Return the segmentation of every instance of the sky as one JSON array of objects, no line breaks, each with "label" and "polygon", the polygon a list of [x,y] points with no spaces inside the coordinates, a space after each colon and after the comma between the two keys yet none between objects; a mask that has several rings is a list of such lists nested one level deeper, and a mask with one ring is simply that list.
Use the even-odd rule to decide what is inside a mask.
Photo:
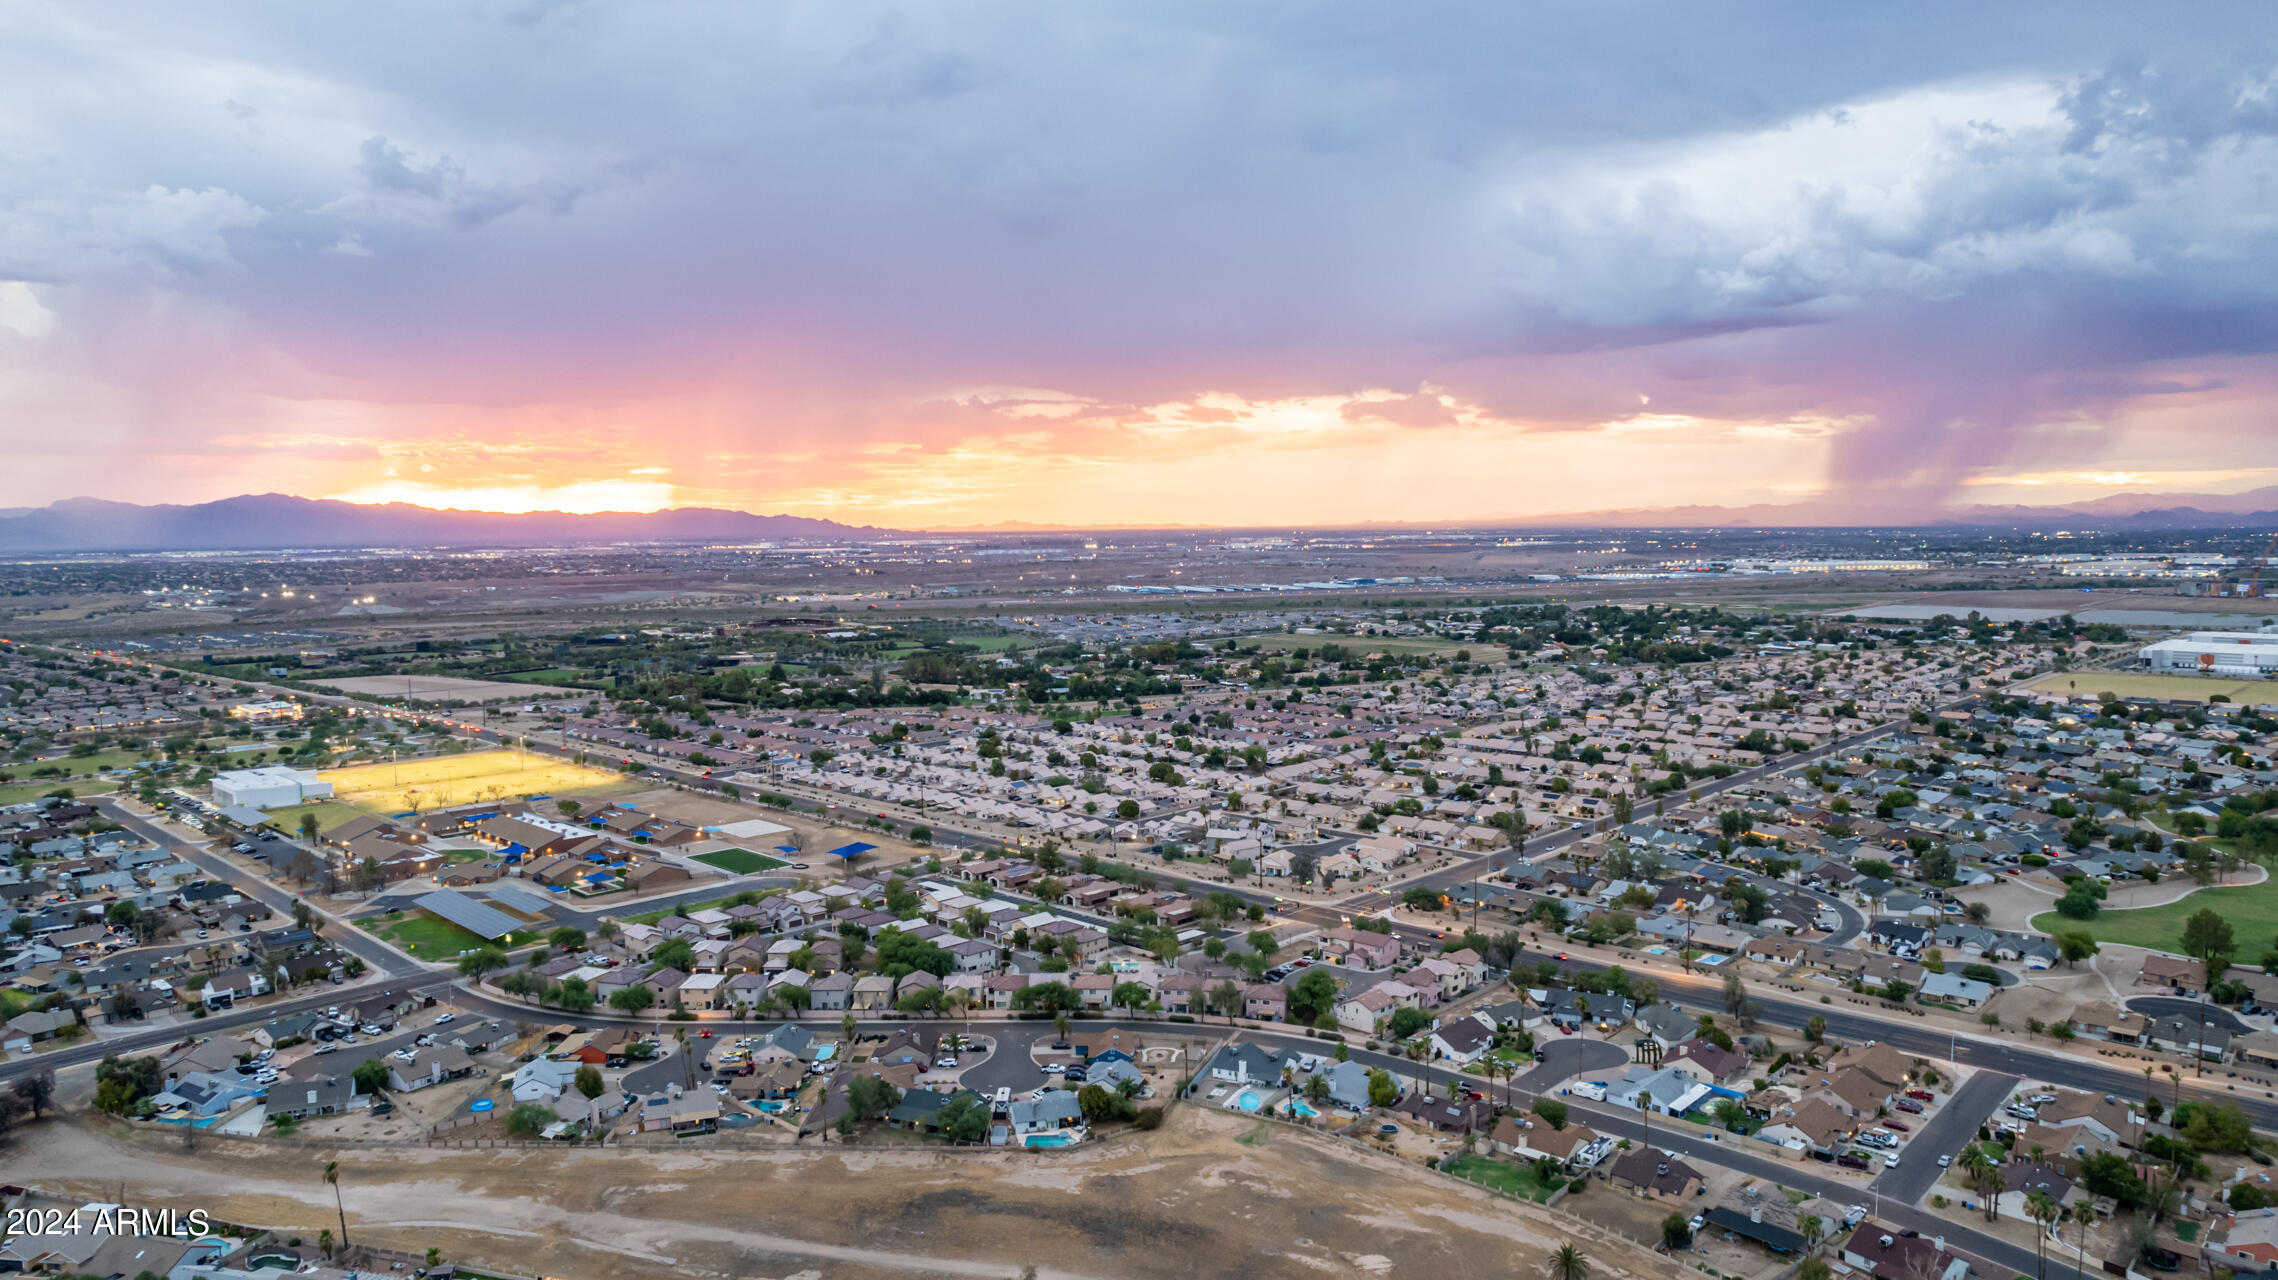
[{"label": "sky", "polygon": [[25,0],[0,8],[0,417],[16,506],[76,495],[170,503],[262,492],[498,510],[730,507],[892,526],[1457,522],[1658,506],[1793,503],[1869,521],[1921,518],[1961,504],[2069,502],[2122,492],[2242,492],[2278,479],[2278,8],[2076,4],[1627,4],[821,3],[77,4]]}]

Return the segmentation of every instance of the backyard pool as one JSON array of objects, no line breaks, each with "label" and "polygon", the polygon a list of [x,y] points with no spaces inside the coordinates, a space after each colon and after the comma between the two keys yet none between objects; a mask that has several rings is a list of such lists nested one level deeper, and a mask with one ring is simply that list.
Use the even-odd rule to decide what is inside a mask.
[{"label": "backyard pool", "polygon": [[1293,1114],[1302,1118],[1315,1118],[1319,1113],[1305,1101],[1293,1099],[1290,1105]]},{"label": "backyard pool", "polygon": [[827,1061],[835,1056],[836,1045],[827,1044],[816,1047],[816,1062]]},{"label": "backyard pool", "polygon": [[1236,1107],[1245,1112],[1257,1112],[1263,1104],[1263,1100],[1259,1094],[1254,1091],[1245,1090],[1236,1097],[1235,1101]]},{"label": "backyard pool", "polygon": [[1068,1146],[1075,1140],[1066,1133],[1029,1134],[1024,1141],[1024,1145],[1033,1148],[1054,1148]]},{"label": "backyard pool", "polygon": [[779,1113],[785,1110],[787,1104],[780,1100],[762,1100],[755,1104],[760,1111],[770,1113]]}]

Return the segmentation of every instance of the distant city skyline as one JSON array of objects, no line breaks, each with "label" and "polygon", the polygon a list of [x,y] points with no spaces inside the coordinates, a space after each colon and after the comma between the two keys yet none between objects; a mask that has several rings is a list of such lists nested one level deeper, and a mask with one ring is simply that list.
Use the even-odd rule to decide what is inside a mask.
[{"label": "distant city skyline", "polygon": [[1798,504],[1898,523],[1965,506],[2072,503],[2120,493],[2234,494],[2278,483],[2278,14],[2260,5],[2210,5],[2185,22],[2134,6],[2033,5],[1715,14],[1679,4],[1584,10],[975,5],[605,6],[530,2],[339,11],[281,4],[17,6],[0,45],[0,422],[18,507],[76,495],[181,504],[265,491],[468,510],[597,512],[716,507],[900,527],[1458,523],[1637,508]]}]

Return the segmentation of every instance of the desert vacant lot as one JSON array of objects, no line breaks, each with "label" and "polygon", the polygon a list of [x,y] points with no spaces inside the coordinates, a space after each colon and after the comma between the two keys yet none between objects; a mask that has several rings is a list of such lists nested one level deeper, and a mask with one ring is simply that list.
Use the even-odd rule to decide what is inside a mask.
[{"label": "desert vacant lot", "polygon": [[316,1174],[335,1158],[352,1239],[418,1252],[432,1245],[461,1267],[532,1275],[621,1277],[625,1280],[807,1276],[823,1280],[942,1277],[1008,1280],[1032,1264],[1046,1280],[1278,1280],[1332,1276],[1539,1277],[1549,1251],[1572,1240],[1585,1252],[1593,1280],[1677,1280],[1691,1271],[1612,1237],[1585,1221],[1591,1198],[1616,1194],[1594,1185],[1572,1215],[1511,1204],[1446,1176],[1280,1128],[1187,1106],[1159,1131],[1051,1156],[742,1146],[703,1139],[656,1151],[614,1147],[484,1151],[207,1140],[187,1154],[171,1136],[53,1122],[19,1127],[10,1154],[10,1179],[88,1200],[129,1196],[137,1205],[205,1209],[226,1220],[274,1224],[309,1238],[336,1220],[332,1191]]},{"label": "desert vacant lot", "polygon": [[2208,677],[2160,675],[2145,673],[2092,672],[2051,673],[2029,683],[2028,688],[2055,694],[2095,695],[2108,692],[2119,696],[2204,701],[2218,694],[2237,704],[2278,705],[2278,681],[2236,680]]},{"label": "desert vacant lot", "polygon": [[309,682],[344,692],[383,698],[407,698],[419,702],[470,701],[480,702],[509,698],[533,700],[586,692],[576,688],[549,684],[508,682],[426,675],[350,677]]},{"label": "desert vacant lot", "polygon": [[514,750],[493,750],[394,762],[375,763],[319,772],[320,778],[334,785],[336,798],[377,813],[389,814],[479,801],[521,799],[536,796],[592,796],[625,794],[638,786],[618,773]]}]

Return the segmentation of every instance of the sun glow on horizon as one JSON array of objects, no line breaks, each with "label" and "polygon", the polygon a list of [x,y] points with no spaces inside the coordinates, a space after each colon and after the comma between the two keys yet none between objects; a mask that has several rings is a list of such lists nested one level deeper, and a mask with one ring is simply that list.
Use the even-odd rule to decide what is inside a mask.
[{"label": "sun glow on horizon", "polygon": [[659,511],[676,505],[676,486],[666,481],[604,479],[576,481],[555,485],[531,483],[459,485],[392,479],[325,496],[336,500],[362,505],[409,504],[432,509],[520,514],[536,512],[561,512],[573,514],[640,513]]}]

